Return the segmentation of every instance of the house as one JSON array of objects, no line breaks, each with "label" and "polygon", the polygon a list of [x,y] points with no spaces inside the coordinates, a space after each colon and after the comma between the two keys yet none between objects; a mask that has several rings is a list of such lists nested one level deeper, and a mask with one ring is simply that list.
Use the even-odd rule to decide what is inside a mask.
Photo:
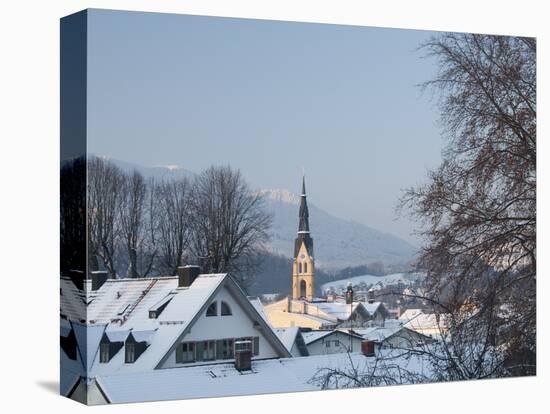
[{"label": "house", "polygon": [[175,369],[155,370],[139,373],[99,376],[95,378],[91,390],[97,403],[126,403],[140,401],[170,400],[275,393],[309,391],[342,387],[346,378],[339,378],[338,383],[324,376],[327,371],[336,370],[344,373],[359,369],[358,374],[374,373],[376,375],[399,378],[405,383],[430,381],[432,367],[425,356],[413,354],[406,357],[400,356],[390,349],[379,350],[377,357],[368,357],[358,352],[317,355],[306,357],[258,360],[251,371],[240,372],[230,363],[207,365],[198,365],[183,369]]},{"label": "house", "polygon": [[277,328],[294,326],[319,330],[320,329],[334,329],[338,327],[382,326],[389,314],[382,302],[365,302],[355,301],[352,305],[348,304],[343,300],[337,299],[333,301],[329,301],[325,299],[317,299],[313,301],[297,300],[287,298],[280,301],[265,306],[265,311],[272,325]]},{"label": "house", "polygon": [[[72,280],[62,280],[62,297],[66,297],[61,304],[61,389],[72,398],[93,403],[99,394],[94,389],[101,389],[101,383],[95,378],[148,372],[170,368],[179,368],[235,361],[237,346],[244,347],[250,352],[251,361],[291,357],[290,352],[233,279],[227,274],[199,274],[198,266],[179,267],[177,277],[161,277],[137,279],[107,279],[91,296],[71,287]],[[87,298],[85,316],[79,309],[83,297]]]},{"label": "house", "polygon": [[296,327],[291,327],[287,328],[275,328],[274,331],[290,353],[294,357],[308,356],[310,355],[307,347],[305,341],[304,337],[300,329]]},{"label": "house", "polygon": [[315,330],[303,332],[303,336],[309,353],[311,355],[324,355],[338,353],[358,352],[361,348],[362,336],[351,331],[341,329],[336,330]]},{"label": "house", "polygon": [[448,316],[444,314],[425,313],[420,309],[408,309],[399,317],[399,321],[402,322],[403,326],[409,329],[433,338],[439,338],[448,331]]},{"label": "house", "polygon": [[356,329],[354,332],[362,336],[363,340],[367,340],[374,341],[379,349],[389,348],[402,349],[412,349],[432,343],[433,339],[427,336],[403,326],[397,321],[388,321],[384,327],[373,327]]}]

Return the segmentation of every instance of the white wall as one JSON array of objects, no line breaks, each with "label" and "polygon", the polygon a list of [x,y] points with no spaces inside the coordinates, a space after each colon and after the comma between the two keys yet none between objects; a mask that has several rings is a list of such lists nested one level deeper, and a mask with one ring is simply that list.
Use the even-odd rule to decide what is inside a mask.
[{"label": "white wall", "polygon": [[[333,333],[319,340],[309,344],[307,347],[310,355],[321,355],[348,352],[350,345],[350,336],[337,331],[334,331]],[[353,337],[351,337],[352,352],[360,352],[362,339]],[[337,340],[340,342],[340,346],[335,346],[333,342]],[[330,347],[326,346],[327,341],[330,341]]]},{"label": "white wall", "polygon": [[[200,316],[190,330],[180,342],[211,340],[215,340],[227,338],[252,337],[259,337],[259,348],[260,352],[258,356],[254,356],[253,359],[257,359],[274,358],[279,356],[275,350],[265,337],[262,331],[254,327],[253,321],[235,300],[226,287],[221,289],[213,300],[218,301],[218,316],[220,313],[220,302],[225,301],[231,308],[232,312],[232,316],[220,316],[206,317],[206,311]],[[194,364],[176,364],[176,353],[174,349],[162,366],[162,368],[167,368]]]}]

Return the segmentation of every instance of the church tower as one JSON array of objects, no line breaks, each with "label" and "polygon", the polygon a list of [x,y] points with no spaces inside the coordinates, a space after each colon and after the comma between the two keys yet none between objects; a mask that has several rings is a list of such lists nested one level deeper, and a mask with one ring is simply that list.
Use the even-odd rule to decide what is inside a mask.
[{"label": "church tower", "polygon": [[302,298],[310,301],[313,299],[314,285],[314,267],[313,240],[310,235],[309,222],[309,215],[306,197],[305,180],[303,176],[302,186],[302,190],[299,213],[299,223],[297,236],[294,247],[294,256],[292,274],[292,299],[298,299]]}]

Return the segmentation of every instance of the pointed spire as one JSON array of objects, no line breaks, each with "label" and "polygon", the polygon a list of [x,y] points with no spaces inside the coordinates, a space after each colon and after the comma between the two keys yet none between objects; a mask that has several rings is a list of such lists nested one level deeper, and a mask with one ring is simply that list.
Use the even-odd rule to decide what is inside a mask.
[{"label": "pointed spire", "polygon": [[305,174],[302,181],[302,190],[300,206],[299,213],[299,224],[298,233],[309,233],[309,215],[306,197],[305,180]]}]

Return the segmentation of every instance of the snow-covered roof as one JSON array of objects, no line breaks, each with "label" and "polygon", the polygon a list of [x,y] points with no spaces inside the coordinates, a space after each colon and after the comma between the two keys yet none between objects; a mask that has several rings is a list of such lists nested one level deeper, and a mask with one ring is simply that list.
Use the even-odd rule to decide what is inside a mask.
[{"label": "snow-covered roof", "polygon": [[290,352],[296,340],[296,337],[300,329],[296,327],[289,327],[287,328],[278,328],[274,329],[276,334],[284,345],[286,349]]},{"label": "snow-covered roof", "polygon": [[355,302],[351,305],[347,304],[343,301],[335,301],[333,302],[321,302],[308,304],[307,311],[310,315],[314,313],[316,307],[318,316],[327,316],[341,321],[348,320],[351,314],[356,312],[360,308],[364,309],[372,317],[379,309],[383,302],[374,302],[372,303],[359,301]]},{"label": "snow-covered roof", "polygon": [[423,313],[421,309],[408,309],[402,313],[399,318],[401,321],[406,322],[411,320],[415,318],[419,315]]},{"label": "snow-covered roof", "polygon": [[[86,324],[74,321],[63,321],[61,335],[68,336],[71,327],[75,333],[79,354],[78,360],[88,377],[117,373],[133,373],[154,370],[176,345],[178,341],[187,331],[214,294],[223,286],[231,290],[247,311],[254,322],[264,326],[263,332],[281,356],[291,356],[264,318],[248,300],[236,282],[228,274],[200,274],[189,287],[178,287],[178,279],[174,277],[163,277],[140,279],[129,279],[107,280],[97,292],[87,308],[88,318]],[[111,342],[123,342],[131,334],[137,342],[146,342],[149,347],[131,364],[125,364],[123,350],[119,350],[108,362],[99,363],[99,345],[104,333]],[[163,303],[167,304],[162,312],[154,318],[150,318],[149,311]],[[75,362],[67,362],[66,366],[72,372],[77,372],[81,369],[75,366]]]},{"label": "snow-covered roof", "polygon": [[371,341],[381,342],[390,337],[396,334],[405,328],[401,326],[393,326],[389,327],[373,327],[358,329],[353,330],[360,335],[366,340],[373,340]]},{"label": "snow-covered roof", "polygon": [[[350,336],[354,336],[358,338],[362,337],[358,334],[350,333],[349,330],[343,329],[338,329],[336,330],[314,330],[301,333],[307,346],[308,345],[319,340],[323,338],[331,335],[335,333],[339,333],[344,334]],[[355,330],[352,332],[356,332]]]},{"label": "snow-covered roof", "polygon": [[84,281],[86,289],[79,289],[69,277],[61,277],[60,282],[60,312],[66,319],[76,321],[82,321],[86,319],[87,305],[95,296],[96,292],[91,290],[91,284]]},{"label": "snow-covered roof", "polygon": [[307,332],[303,332],[302,335],[306,344],[307,345],[333,333],[333,331],[331,330],[314,330]]},{"label": "snow-covered roof", "polygon": [[408,327],[412,329],[417,328],[417,329],[428,328],[435,328],[440,327],[445,328],[448,323],[448,316],[445,314],[425,313],[418,309],[409,309],[402,314],[399,319],[403,322],[403,326]]},{"label": "snow-covered roof", "polygon": [[[127,375],[112,375],[99,377],[98,381],[110,402],[115,403],[125,403],[139,401],[167,400],[212,397],[319,390],[322,385],[312,379],[325,369],[338,369],[344,371],[352,365],[361,372],[371,369],[377,363],[381,366],[380,360],[357,353],[336,353],[336,354],[254,361],[251,371],[238,372],[232,363],[216,364],[174,369],[161,369],[150,372]],[[395,371],[405,369],[421,375],[429,375],[429,365],[419,356],[392,357],[390,370]],[[382,350],[379,355],[383,357],[386,353],[392,352]]]},{"label": "snow-covered roof", "polygon": [[265,311],[264,307],[259,298],[255,297],[250,297],[248,298],[250,302],[268,325],[271,326],[271,323]]}]

